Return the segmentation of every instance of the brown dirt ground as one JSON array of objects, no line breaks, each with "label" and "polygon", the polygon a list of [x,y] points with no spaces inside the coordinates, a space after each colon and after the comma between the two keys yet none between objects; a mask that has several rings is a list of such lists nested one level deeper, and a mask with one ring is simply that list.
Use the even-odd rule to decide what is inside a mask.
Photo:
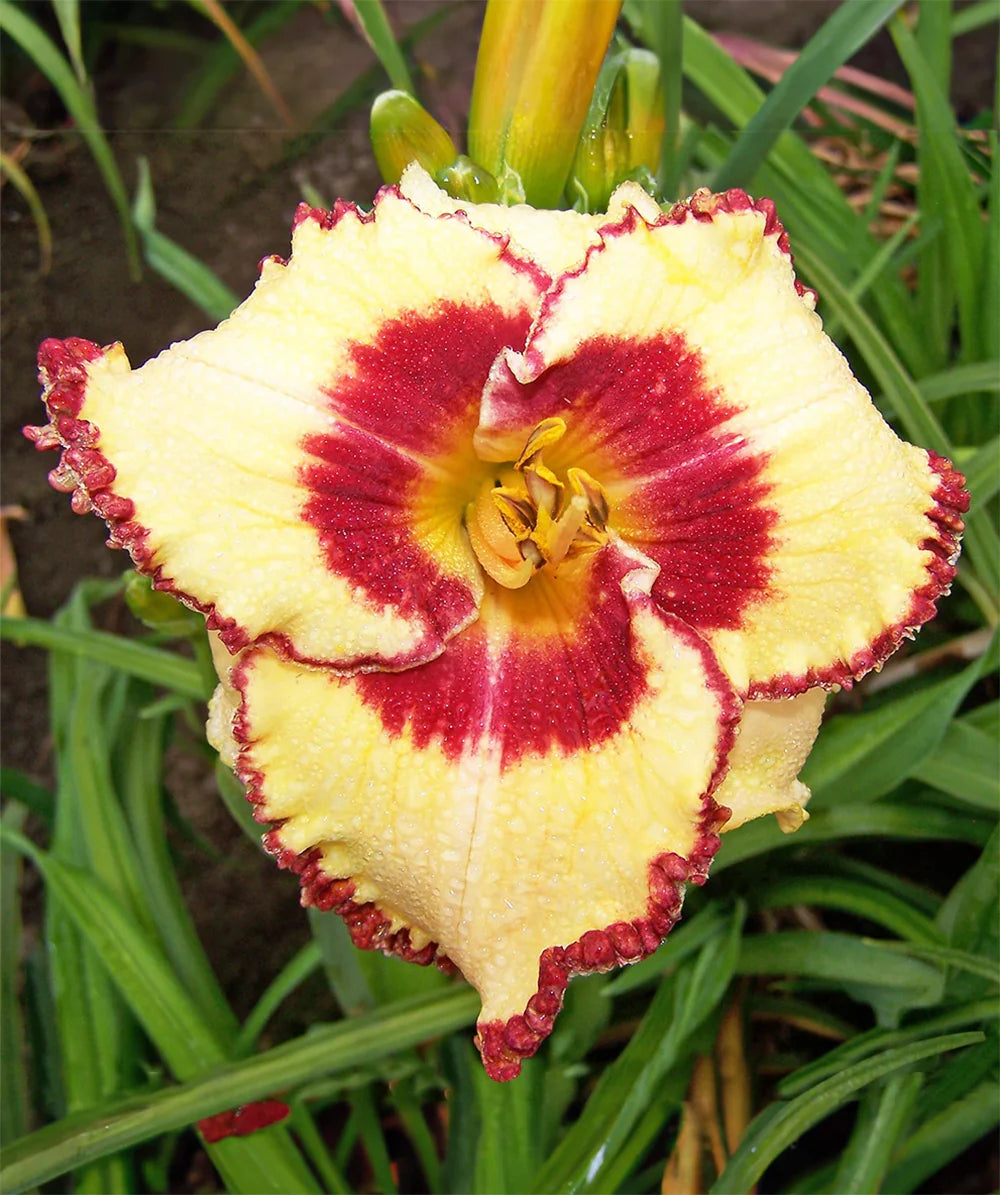
[{"label": "brown dirt ground", "polygon": [[[206,326],[207,317],[148,269],[139,284],[130,280],[115,214],[86,147],[69,135],[31,155],[27,163],[53,225],[54,251],[51,273],[41,279],[33,224],[19,197],[5,193],[3,220],[3,503],[23,506],[28,519],[10,528],[28,612],[41,618],[53,614],[82,576],[116,576],[129,562],[104,545],[106,531],[98,519],[73,516],[65,495],[52,491],[45,478],[55,456],[39,456],[19,433],[23,424],[42,421],[33,355],[44,336],[80,335],[104,344],[121,339],[135,364]],[[165,110],[178,87],[176,56],[147,54],[110,66],[97,85],[117,156],[130,188],[138,155],[149,157],[158,205],[158,228],[207,263],[240,296],[250,291],[262,256],[286,252],[292,217],[305,180],[326,197],[370,198],[380,181],[368,148],[366,108],[354,111],[336,131],[291,165],[282,161],[287,139],[255,85],[244,79],[228,89],[209,129],[186,134],[163,127]],[[246,1013],[266,982],[309,933],[297,903],[297,883],[261,855],[239,832],[217,798],[210,772],[190,753],[175,752],[167,780],[181,813],[214,849],[212,855],[183,835],[175,843],[200,933],[237,1011]],[[328,23],[316,9],[305,8],[264,46],[264,58],[281,92],[304,125],[374,62],[366,46],[340,23]],[[45,781],[51,777],[51,744],[46,735],[46,673],[43,653],[3,645],[3,761]],[[468,100],[480,11],[463,4],[419,51],[427,76],[424,90],[441,111],[459,113]],[[130,617],[119,604],[104,613],[107,629],[127,629]],[[404,24],[424,16],[433,6],[414,3],[399,13]],[[29,76],[22,85],[28,95],[39,81]]]},{"label": "brown dirt ground", "polygon": [[[65,601],[74,583],[85,575],[114,576],[126,565],[125,557],[104,547],[104,529],[96,519],[74,517],[65,496],[49,489],[45,476],[55,459],[40,458],[19,434],[22,425],[40,420],[33,355],[42,337],[78,335],[103,343],[121,339],[135,364],[205,326],[203,314],[148,270],[140,284],[129,280],[116,216],[86,147],[66,132],[37,144],[26,162],[52,222],[55,242],[52,272],[39,278],[34,230],[23,202],[6,191],[2,218],[3,456],[2,501],[23,506],[28,519],[11,530],[29,612],[46,618]],[[169,110],[187,64],[175,54],[130,51],[113,55],[96,79],[101,108],[129,187],[133,185],[137,155],[149,157],[157,196],[159,228],[206,262],[240,295],[249,292],[262,256],[286,251],[290,223],[304,180],[325,196],[367,201],[379,182],[368,148],[366,110],[356,110],[333,132],[292,164],[282,159],[286,139],[256,87],[244,78],[228,87],[208,129],[185,134],[169,128]],[[280,874],[240,836],[217,800],[210,778],[187,757],[172,767],[170,782],[180,808],[219,853],[209,867],[204,852],[188,843],[180,847],[193,908],[217,970],[241,1012],[308,931],[290,877]],[[373,57],[353,32],[307,5],[261,49],[279,88],[304,125],[370,65]],[[51,772],[50,743],[46,736],[46,677],[42,653],[4,648],[4,761],[46,781]],[[423,97],[431,109],[455,127],[467,105],[482,7],[471,1],[456,5],[436,32],[419,46]],[[837,0],[705,0],[688,8],[713,29],[734,29],[792,46],[801,45]],[[971,66],[958,73],[960,107],[988,103],[992,38],[964,38]],[[8,141],[16,138],[20,110],[45,106],[44,83],[35,73],[14,71],[6,82]],[[423,17],[433,7],[420,0],[399,0],[391,11],[402,26]],[[861,64],[899,77],[902,71],[881,46],[862,55]],[[110,613],[114,627],[127,625],[122,609]]]}]

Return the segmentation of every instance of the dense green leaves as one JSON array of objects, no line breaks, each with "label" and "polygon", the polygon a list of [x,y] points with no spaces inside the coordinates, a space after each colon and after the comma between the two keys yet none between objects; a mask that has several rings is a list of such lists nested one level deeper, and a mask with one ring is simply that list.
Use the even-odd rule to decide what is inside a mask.
[{"label": "dense green leaves", "polygon": [[278,1090],[375,1062],[415,1043],[471,1024],[478,1006],[474,994],[466,989],[453,989],[438,995],[411,1001],[348,1023],[319,1027],[301,1039],[240,1062],[217,1067],[196,1080],[68,1118],[7,1147],[2,1154],[4,1189],[12,1192],[31,1187],[84,1161],[184,1126],[206,1116],[264,1097]]},{"label": "dense green leaves", "polygon": [[802,776],[814,793],[814,809],[846,802],[867,802],[885,794],[919,769],[924,760],[932,755],[946,733],[951,719],[960,703],[979,676],[981,669],[978,661],[956,676],[897,697],[867,712],[841,715],[832,720],[809,760]]},{"label": "dense green leaves", "polygon": [[155,684],[162,685],[186,696],[205,699],[208,695],[201,673],[194,663],[171,652],[137,641],[91,629],[72,630],[32,619],[4,618],[0,624],[0,637],[20,646],[37,646],[69,653],[86,659],[103,663]]},{"label": "dense green leaves", "polygon": [[[994,143],[956,127],[948,101],[952,38],[1000,18],[995,0],[958,7],[927,0],[903,20],[896,0],[843,4],[768,93],[672,0],[626,0],[627,30],[662,56],[667,127],[660,183],[668,197],[710,180],[772,195],[790,235],[798,269],[820,292],[820,312],[886,415],[912,440],[950,456],[967,474],[972,501],[959,584],[911,661],[834,698],[803,778],[812,786],[811,819],[793,836],[762,820],[725,836],[706,892],[689,891],[684,920],[651,957],[616,974],[573,981],[555,1033],[512,1085],[490,1083],[470,1042],[476,995],[441,974],[355,951],[340,919],[287,909],[307,941],[282,968],[262,972],[241,1024],[196,934],[171,841],[163,781],[167,758],[207,753],[199,728],[212,683],[203,634],[182,623],[131,639],[98,630],[91,609],[118,586],[85,583],[55,620],[4,619],[3,639],[48,653],[54,778],[4,769],[0,1036],[6,1061],[0,1077],[3,1190],[32,1190],[72,1171],[77,1191],[167,1190],[170,1162],[199,1119],[277,1095],[291,1107],[290,1121],[207,1149],[227,1191],[333,1191],[406,1189],[402,1158],[431,1192],[658,1191],[698,1057],[714,1053],[719,1103],[752,1099],[749,1074],[756,1067],[782,1071],[772,1103],[763,1084],[714,1191],[749,1191],[782,1154],[783,1182],[795,1191],[914,1191],[997,1125],[999,808],[996,622],[1000,606],[998,405],[1000,193]],[[868,200],[852,203],[813,150],[800,115],[832,73],[887,19],[916,100],[912,138],[875,131]],[[0,0],[0,25],[48,75],[91,147],[124,220],[128,207],[87,76],[88,6],[58,0],[55,10],[66,53],[42,32],[29,6]],[[215,319],[228,313],[236,299],[205,265],[158,231],[150,175],[142,164],[131,220],[152,267]],[[408,92],[414,84],[379,0],[351,5],[379,60],[286,150],[290,162],[378,85],[383,69]],[[200,64],[172,108],[184,128],[202,122],[241,59],[228,40],[206,48],[178,29],[170,43]],[[259,45],[299,11],[298,0],[255,6],[241,33]],[[836,1112],[850,1137],[838,1157],[794,1149],[805,1133]],[[231,772],[218,769],[220,798],[253,843],[261,833]],[[892,236],[876,233],[881,200],[915,177],[908,211]],[[33,867],[44,891],[44,920],[25,934],[19,877]],[[722,1067],[720,1025],[734,1008],[746,1017],[747,1044]],[[302,1027],[287,1007],[321,999],[328,1020]],[[132,29],[151,49],[172,31]]]},{"label": "dense green leaves", "polygon": [[602,1191],[601,1178],[644,1111],[664,1077],[674,1068],[691,1062],[696,1032],[705,1020],[715,1013],[736,970],[743,916],[739,909],[724,933],[714,936],[662,983],[637,1032],[616,1061],[606,1071],[585,1109],[528,1188],[538,1192]]},{"label": "dense green leaves", "polygon": [[845,1149],[835,1175],[833,1189],[845,1195],[863,1195],[881,1189],[883,1180],[898,1142],[906,1129],[913,1104],[924,1080],[920,1072],[896,1072],[882,1084],[870,1085],[861,1101],[851,1139]]},{"label": "dense green leaves", "polygon": [[787,1103],[777,1103],[757,1118],[712,1191],[714,1195],[732,1195],[750,1191],[772,1161],[807,1130],[838,1108],[858,1091],[875,1081],[928,1058],[935,1057],[946,1051],[961,1049],[983,1040],[980,1033],[962,1033],[942,1036],[890,1050],[849,1067]]}]

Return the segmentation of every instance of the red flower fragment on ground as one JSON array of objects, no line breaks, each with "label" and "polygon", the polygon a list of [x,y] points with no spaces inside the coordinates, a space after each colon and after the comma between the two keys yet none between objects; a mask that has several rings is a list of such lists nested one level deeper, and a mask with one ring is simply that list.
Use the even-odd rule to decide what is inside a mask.
[{"label": "red flower fragment on ground", "polygon": [[285,1119],[291,1114],[288,1104],[275,1100],[261,1100],[205,1118],[197,1122],[197,1126],[207,1144],[212,1144],[229,1137],[241,1137],[268,1127]]}]

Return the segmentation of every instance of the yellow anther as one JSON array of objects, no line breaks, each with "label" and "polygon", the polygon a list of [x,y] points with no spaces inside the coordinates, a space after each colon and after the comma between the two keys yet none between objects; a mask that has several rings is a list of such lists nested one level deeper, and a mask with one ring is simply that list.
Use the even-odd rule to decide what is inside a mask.
[{"label": "yellow anther", "polygon": [[530,499],[539,510],[544,509],[554,517],[559,507],[563,486],[554,473],[539,462],[524,468],[523,473],[525,485]]},{"label": "yellow anther", "polygon": [[501,518],[512,534],[518,539],[526,537],[534,527],[537,513],[535,507],[523,491],[519,492],[506,487],[494,487],[490,492],[490,496],[498,510]]},{"label": "yellow anther", "polygon": [[609,507],[605,489],[588,473],[579,467],[572,467],[567,470],[567,478],[575,494],[583,496],[588,504],[588,517],[597,529],[603,531],[607,524],[609,513]]},{"label": "yellow anther", "polygon": [[526,584],[535,571],[535,565],[522,554],[518,542],[504,518],[494,497],[496,492],[491,481],[487,481],[481,486],[478,496],[466,508],[466,526],[471,546],[484,570],[495,581],[506,588],[517,589]]},{"label": "yellow anther", "polygon": [[539,454],[560,440],[566,432],[566,424],[561,418],[551,417],[541,421],[529,435],[522,452],[514,466],[515,470],[522,470]]},{"label": "yellow anther", "polygon": [[543,567],[546,562],[539,549],[532,539],[528,539],[519,544],[520,552],[525,563],[531,566],[531,573]]}]

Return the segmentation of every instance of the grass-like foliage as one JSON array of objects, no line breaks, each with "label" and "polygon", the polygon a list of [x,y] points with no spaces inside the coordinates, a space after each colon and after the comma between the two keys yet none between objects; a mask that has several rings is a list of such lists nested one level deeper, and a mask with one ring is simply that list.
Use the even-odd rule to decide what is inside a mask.
[{"label": "grass-like foliage", "polygon": [[[997,619],[1000,608],[1000,545],[995,520],[1000,479],[1000,194],[995,135],[958,129],[947,100],[954,38],[996,17],[995,6],[927,0],[906,17],[895,0],[846,2],[768,93],[672,0],[626,0],[622,33],[682,67],[685,89],[667,84],[666,151],[659,181],[666,194],[736,185],[775,198],[806,282],[819,290],[821,312],[887,417],[908,437],[953,459],[967,474],[973,501],[956,588],[915,648],[831,706],[804,778],[814,791],[810,821],[791,837],[760,821],[727,836],[706,889],[689,894],[684,920],[655,955],[625,972],[573,982],[555,1034],[511,1085],[486,1080],[469,1038],[478,1002],[465,985],[354,950],[336,917],[313,917],[313,938],[260,992],[247,1020],[238,1021],[199,942],[169,847],[163,773],[168,746],[195,741],[213,680],[199,618],[126,639],[100,630],[98,610],[118,584],[84,582],[54,620],[5,619],[3,637],[48,650],[55,791],[18,772],[3,771],[2,1190],[169,1191],[172,1160],[200,1119],[274,1097],[292,1109],[282,1124],[203,1145],[225,1191],[656,1192],[900,1192],[942,1190],[1000,1118],[998,1052]],[[51,79],[88,143],[136,252],[216,319],[234,299],[203,265],[157,231],[148,171],[131,209],[85,73],[77,5],[57,2],[65,51],[33,22],[28,6],[0,0],[0,25]],[[905,138],[861,117],[847,126],[819,102],[820,131],[870,147],[868,198],[852,199],[803,134],[802,111],[859,47],[886,26],[907,72],[915,107],[892,115],[913,129]],[[240,40],[228,34],[180,105],[182,126],[202,120],[227,73],[289,15],[289,5],[256,6]],[[340,1017],[267,1049],[257,1043],[288,997],[319,971],[327,977]],[[357,1],[355,14],[397,87],[412,88],[410,68],[376,0]],[[911,218],[892,229],[881,220],[881,200],[903,166],[909,167]],[[44,918],[24,934],[22,868],[36,869],[44,891]],[[249,834],[258,834],[232,776],[219,771],[220,795]],[[198,10],[224,28],[225,6],[201,3]]]}]

